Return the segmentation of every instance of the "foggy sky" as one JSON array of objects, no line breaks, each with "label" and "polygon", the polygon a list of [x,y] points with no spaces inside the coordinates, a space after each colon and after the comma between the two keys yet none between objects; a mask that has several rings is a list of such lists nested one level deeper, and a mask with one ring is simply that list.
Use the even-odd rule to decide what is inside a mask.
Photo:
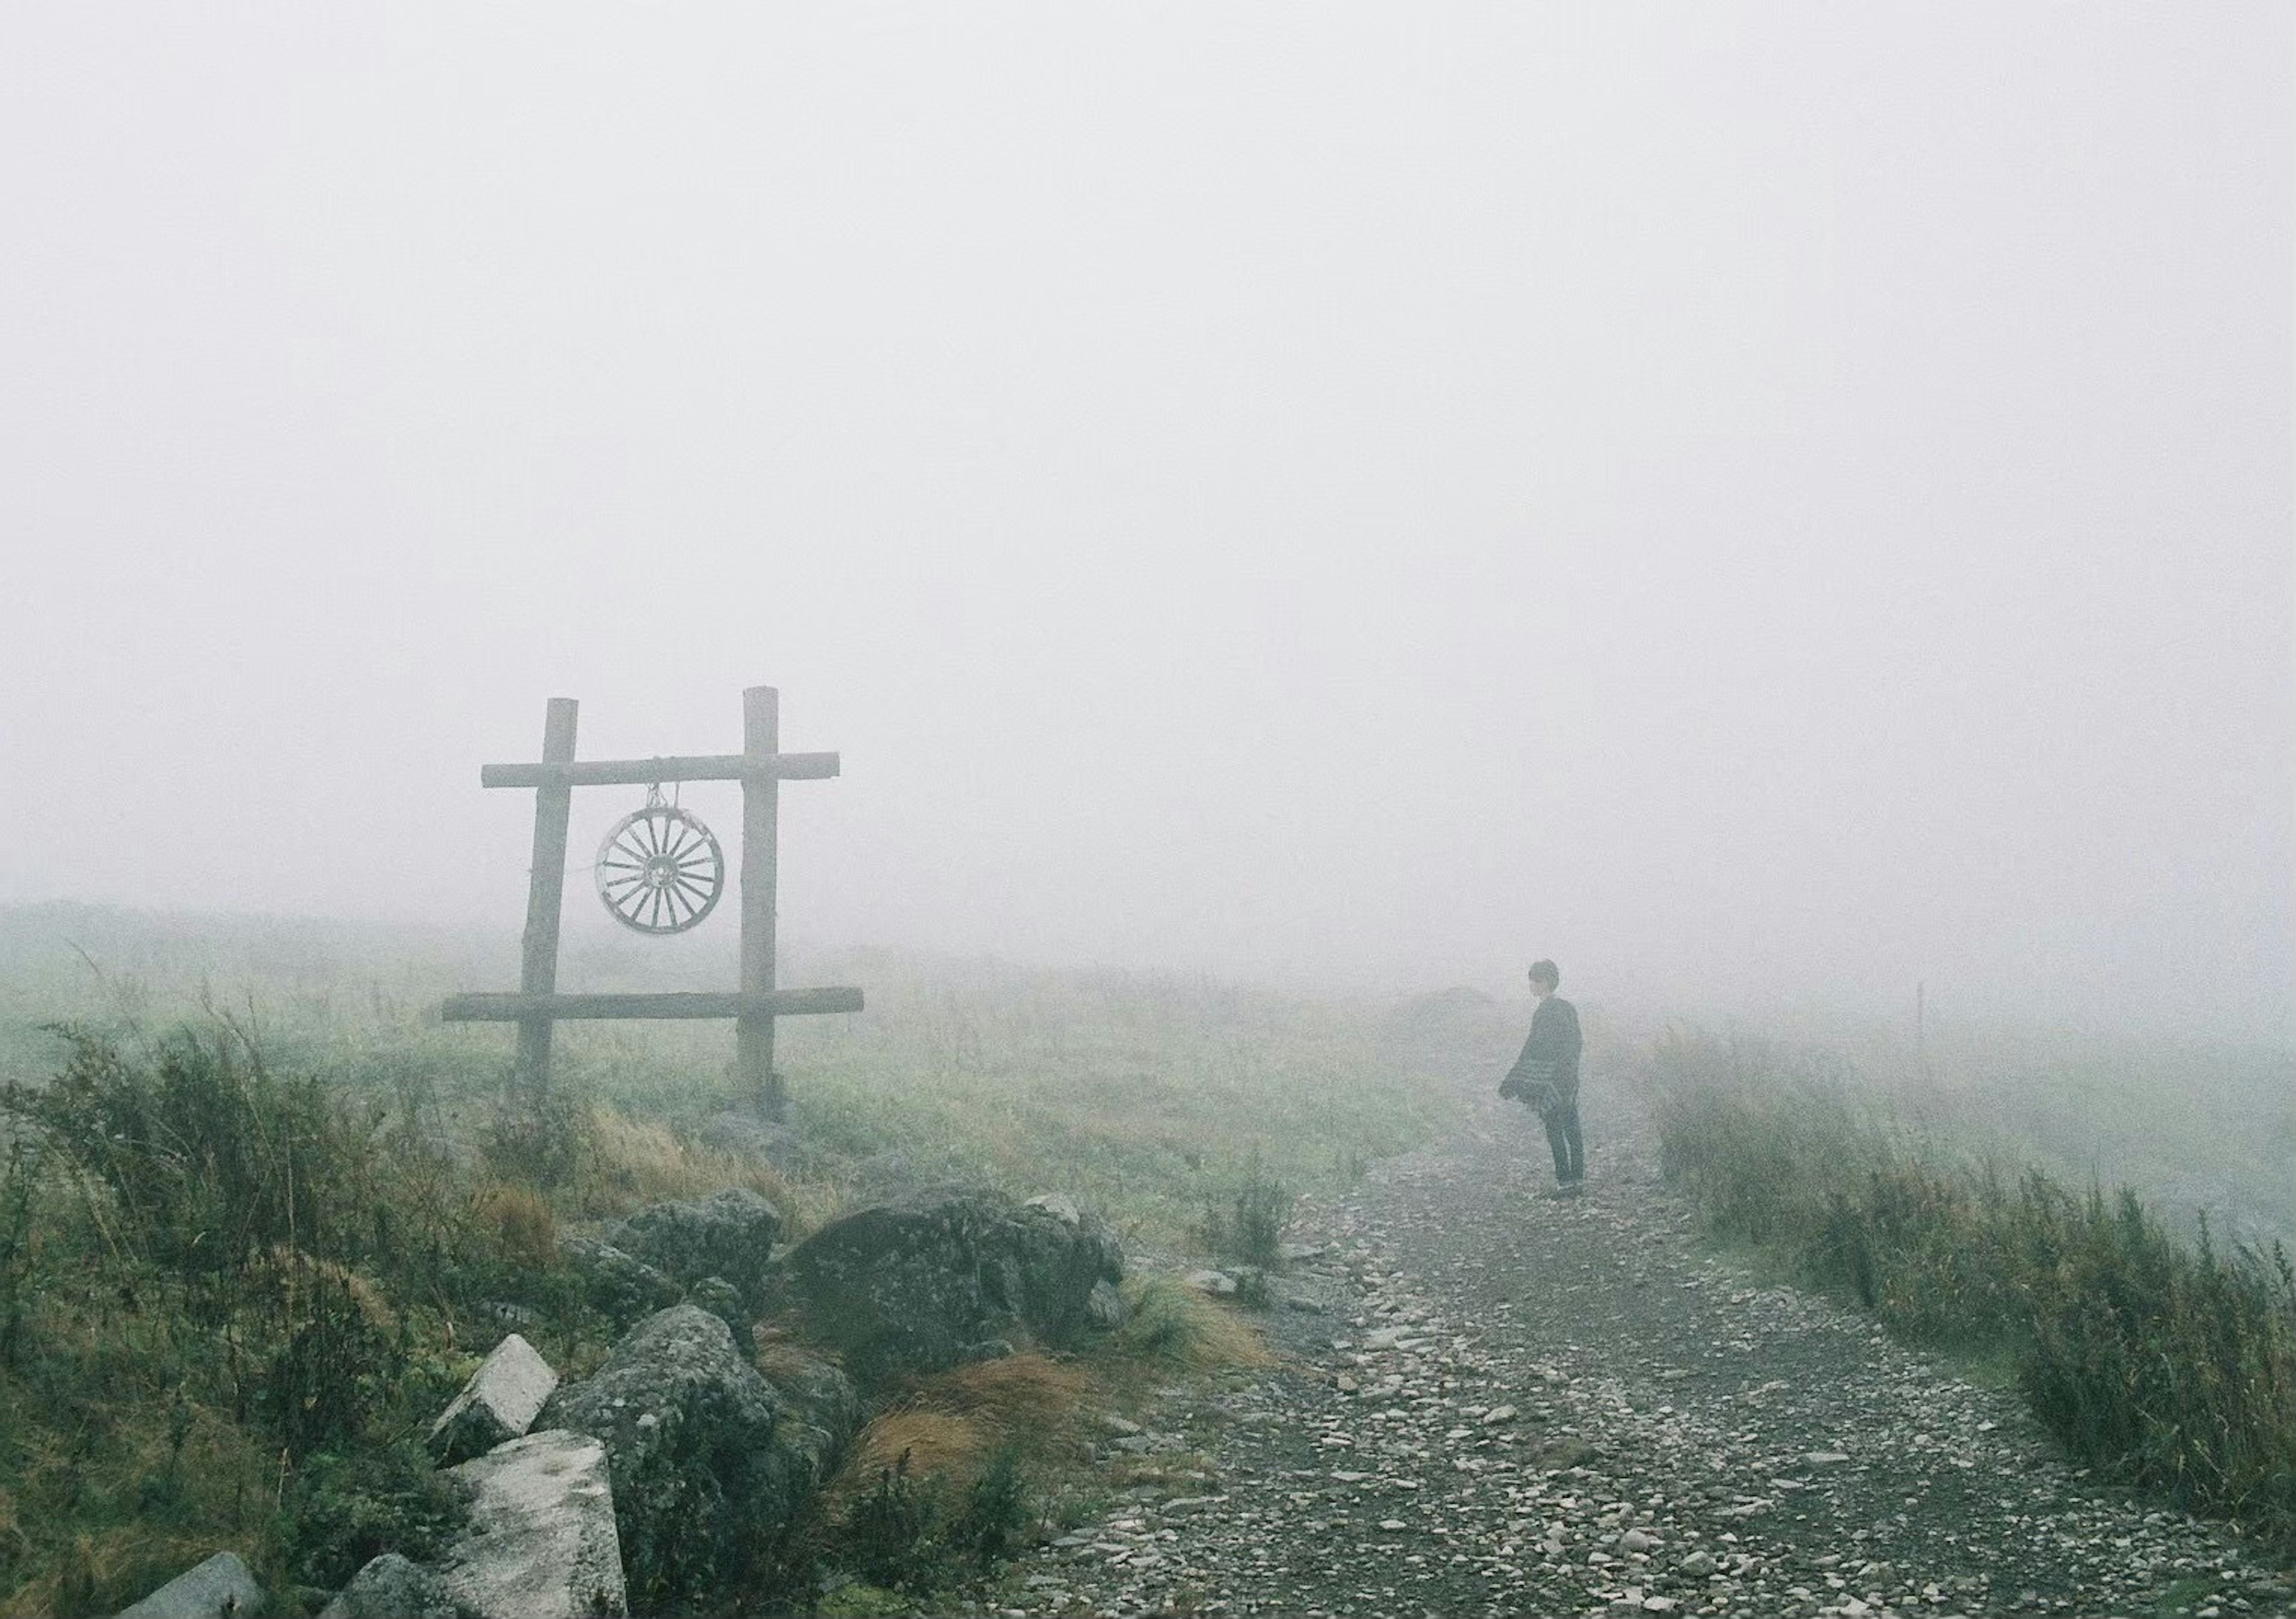
[{"label": "foggy sky", "polygon": [[[1508,982],[1547,954],[1582,998],[1712,1008],[1814,997],[1890,1011],[1927,979],[1933,1006],[2289,1040],[2296,685],[2292,680],[2292,25],[2286,6],[1434,6],[117,7],[13,5],[0,27],[0,541],[12,611],[0,638],[0,902],[52,897],[520,926],[531,795],[478,789],[480,763],[536,756],[545,698],[579,697],[586,757],[738,749],[742,685],[782,687],[784,747],[842,750],[845,777],[783,789],[783,935],[1034,960],[1180,966],[1358,990]],[[638,789],[576,795],[577,864]],[[688,789],[730,844],[739,819],[724,788]]]}]

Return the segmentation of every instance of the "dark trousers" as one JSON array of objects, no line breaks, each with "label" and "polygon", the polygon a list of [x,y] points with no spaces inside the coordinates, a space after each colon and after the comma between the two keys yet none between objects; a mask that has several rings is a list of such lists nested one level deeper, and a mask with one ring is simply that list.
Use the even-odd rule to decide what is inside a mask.
[{"label": "dark trousers", "polygon": [[1583,1143],[1576,1096],[1559,1103],[1544,1115],[1544,1122],[1554,1157],[1558,1182],[1569,1184],[1584,1179]]}]

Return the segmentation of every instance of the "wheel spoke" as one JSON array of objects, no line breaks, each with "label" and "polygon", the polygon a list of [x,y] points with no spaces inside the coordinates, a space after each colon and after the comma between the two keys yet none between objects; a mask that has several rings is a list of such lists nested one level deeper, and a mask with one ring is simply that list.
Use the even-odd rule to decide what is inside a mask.
[{"label": "wheel spoke", "polygon": [[698,924],[715,906],[726,887],[726,870],[723,850],[706,823],[676,806],[657,802],[624,818],[603,839],[594,869],[601,899],[617,920],[636,931],[657,935],[679,933]]}]

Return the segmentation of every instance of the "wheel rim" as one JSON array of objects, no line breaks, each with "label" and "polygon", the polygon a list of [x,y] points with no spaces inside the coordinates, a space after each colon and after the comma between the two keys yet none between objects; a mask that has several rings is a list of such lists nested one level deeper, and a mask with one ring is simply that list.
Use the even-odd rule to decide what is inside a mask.
[{"label": "wheel rim", "polygon": [[609,831],[601,846],[595,869],[599,894],[610,913],[627,928],[649,935],[677,934],[695,927],[713,910],[724,888],[724,861],[716,838],[698,818],[673,805],[651,805],[623,818]]}]

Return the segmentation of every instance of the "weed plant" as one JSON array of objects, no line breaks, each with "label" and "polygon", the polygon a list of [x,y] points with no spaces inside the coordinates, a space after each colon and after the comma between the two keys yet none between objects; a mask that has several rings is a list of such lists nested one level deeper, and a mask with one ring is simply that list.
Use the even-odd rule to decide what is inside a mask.
[{"label": "weed plant", "polygon": [[1239,1182],[1230,1197],[1208,1202],[1201,1224],[1201,1240],[1213,1255],[1264,1269],[1274,1269],[1282,1263],[1283,1239],[1290,1225],[1297,1198],[1283,1182],[1269,1175],[1260,1152],[1255,1149],[1243,1166]]},{"label": "weed plant", "polygon": [[1810,1280],[1847,1295],[1910,1339],[1974,1354],[2010,1357],[2027,1404],[2073,1456],[2174,1504],[2241,1522],[2287,1556],[2296,1555],[2296,1277],[2281,1246],[2218,1247],[2203,1219],[2195,1241],[2181,1241],[2132,1190],[2072,1192],[2043,1171],[1959,1161],[1944,1143],[1911,1134],[1835,1061],[1757,1043],[1669,1037],[1652,1056],[1666,1173],[1692,1194],[1718,1233],[1780,1254]]}]

